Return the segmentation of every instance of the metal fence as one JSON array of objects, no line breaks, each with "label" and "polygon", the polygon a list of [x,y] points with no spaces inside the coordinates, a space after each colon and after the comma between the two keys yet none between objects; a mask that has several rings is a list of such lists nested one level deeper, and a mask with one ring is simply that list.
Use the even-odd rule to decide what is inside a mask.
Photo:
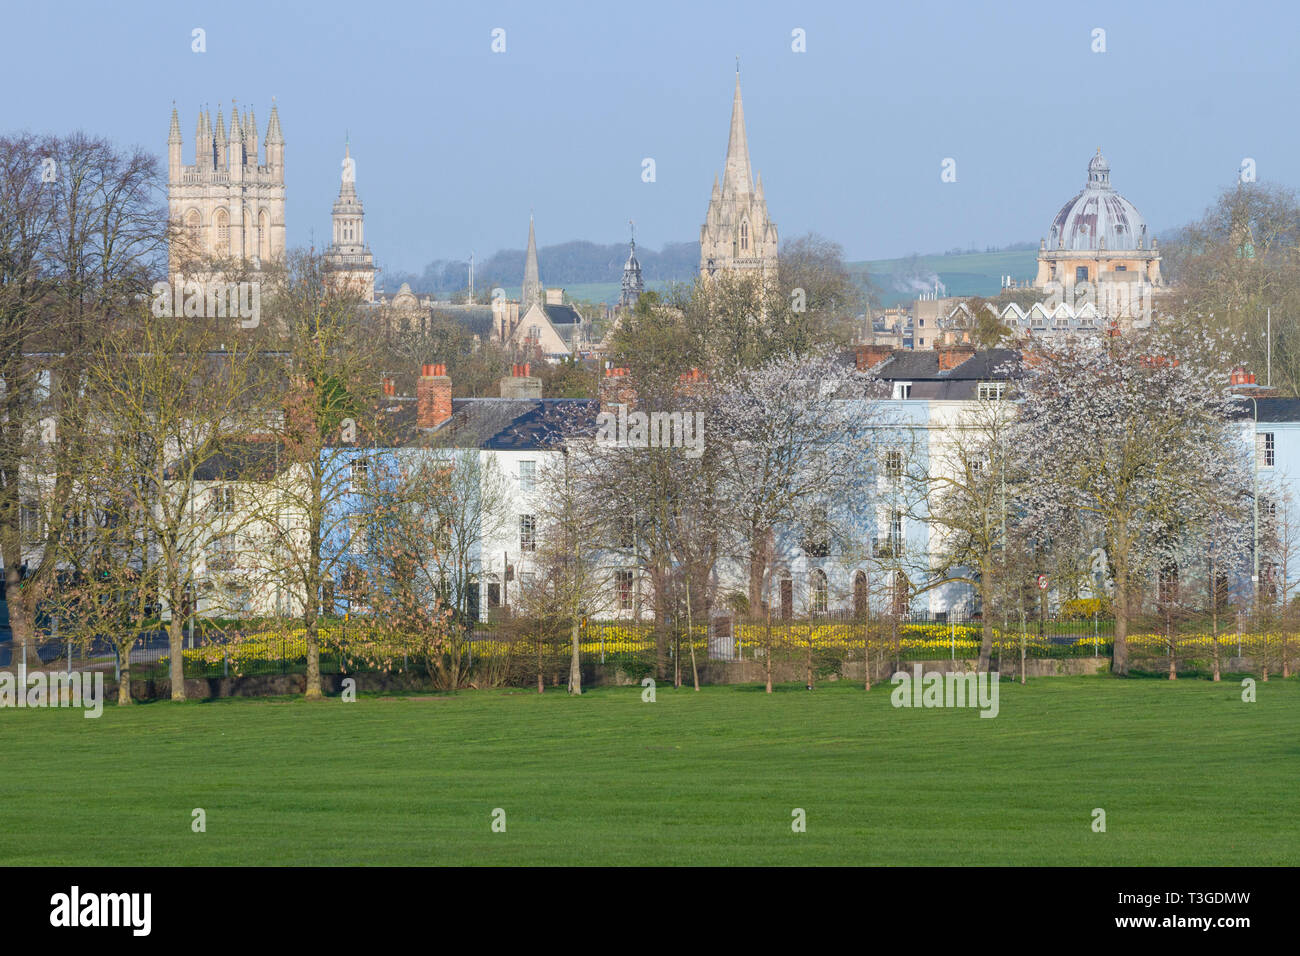
[{"label": "metal fence", "polygon": [[[876,616],[855,618],[826,616],[800,620],[715,618],[706,623],[664,622],[601,621],[580,627],[580,664],[618,670],[628,678],[669,673],[683,666],[732,662],[781,662],[800,665],[820,677],[845,673],[846,668],[870,659],[874,673],[915,661],[974,661],[979,655],[986,625],[982,620]],[[515,619],[460,634],[437,651],[445,659],[430,662],[416,643],[395,636],[368,620],[322,622],[318,630],[322,674],[428,670],[452,657],[458,677],[478,685],[562,683],[572,659],[572,628]],[[1212,671],[1289,674],[1300,657],[1300,627],[1284,620],[1242,617],[1214,623],[1198,620],[1177,622],[1144,616],[1129,622],[1128,643],[1131,670],[1155,672]],[[307,634],[301,623],[275,620],[186,638],[181,656],[186,679],[303,673],[307,666]],[[1023,659],[1109,658],[1113,653],[1114,621],[1041,619],[1020,621],[989,621],[992,666],[1004,672],[1017,672]],[[47,634],[37,647],[43,665],[121,669],[124,663],[105,639],[75,646]],[[129,652],[133,680],[164,679],[169,675],[171,653],[165,631],[141,634]]]}]

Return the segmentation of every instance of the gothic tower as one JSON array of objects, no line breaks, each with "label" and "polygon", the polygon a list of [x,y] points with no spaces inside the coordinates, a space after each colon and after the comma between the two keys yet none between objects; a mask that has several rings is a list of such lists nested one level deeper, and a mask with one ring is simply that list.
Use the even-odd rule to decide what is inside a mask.
[{"label": "gothic tower", "polygon": [[544,294],[540,279],[537,251],[534,228],[533,218],[530,212],[529,233],[520,305],[520,315],[524,314],[533,304],[544,304]]},{"label": "gothic tower", "polygon": [[173,276],[189,271],[207,271],[210,261],[236,260],[256,270],[265,262],[282,259],[285,251],[285,223],[284,142],[277,108],[273,102],[265,143],[265,158],[262,162],[256,121],[252,109],[242,114],[234,103],[228,130],[220,107],[214,123],[208,110],[200,109],[196,132],[195,163],[184,166],[178,111],[173,107],[168,143],[168,199],[170,220],[179,229],[169,247],[169,271]]},{"label": "gothic tower", "polygon": [[705,222],[701,229],[701,274],[708,276],[720,271],[752,273],[767,276],[774,273],[777,261],[778,236],[776,226],[768,216],[760,173],[756,186],[752,180],[742,103],[739,70],[737,66],[730,131],[721,189],[716,178]]},{"label": "gothic tower", "polygon": [[641,268],[635,254],[635,239],[633,226],[629,255],[624,267],[623,273],[620,306],[626,308],[634,308],[643,291],[643,282]]},{"label": "gothic tower", "polygon": [[334,284],[360,296],[363,302],[372,302],[374,298],[375,271],[373,257],[364,240],[364,216],[363,205],[357,195],[355,181],[356,164],[350,155],[350,142],[346,142],[342,168],[340,193],[333,205],[332,220],[332,241],[324,255],[326,268]]}]

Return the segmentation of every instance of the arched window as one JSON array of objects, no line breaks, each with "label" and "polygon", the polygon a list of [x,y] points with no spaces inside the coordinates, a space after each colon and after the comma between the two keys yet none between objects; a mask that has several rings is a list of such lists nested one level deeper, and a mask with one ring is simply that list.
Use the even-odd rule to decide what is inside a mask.
[{"label": "arched window", "polygon": [[827,577],[824,571],[818,568],[810,572],[810,611],[815,615],[825,615],[828,610],[828,584]]},{"label": "arched window", "polygon": [[184,216],[184,226],[186,237],[186,242],[189,247],[186,251],[190,255],[195,255],[200,251],[201,231],[201,215],[197,209],[190,209]]},{"label": "arched window", "polygon": [[269,218],[266,211],[264,210],[259,213],[258,220],[258,229],[257,244],[259,257],[262,261],[266,261],[270,259],[270,229]]},{"label": "arched window", "polygon": [[853,580],[853,603],[854,615],[859,618],[867,617],[868,609],[868,600],[867,579],[864,571],[859,570],[854,573]]},{"label": "arched window", "polygon": [[748,250],[749,246],[749,228],[747,220],[742,220],[740,228],[740,250],[743,252]]},{"label": "arched window", "polygon": [[217,249],[215,250],[218,255],[227,255],[230,251],[230,240],[229,213],[224,209],[219,209],[216,213],[214,218],[217,236]]}]

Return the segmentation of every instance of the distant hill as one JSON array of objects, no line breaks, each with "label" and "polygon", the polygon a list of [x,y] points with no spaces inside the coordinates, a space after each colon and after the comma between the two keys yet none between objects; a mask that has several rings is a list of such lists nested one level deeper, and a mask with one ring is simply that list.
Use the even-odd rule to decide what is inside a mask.
[{"label": "distant hill", "polygon": [[[584,241],[573,241],[540,248],[538,255],[542,281],[546,286],[567,288],[595,284],[613,284],[614,291],[607,298],[616,301],[628,252],[627,243],[600,244]],[[660,250],[637,246],[637,256],[646,284],[692,279],[699,267],[699,242],[668,243]],[[380,278],[385,291],[394,292],[406,281],[418,292],[451,293],[464,289],[467,284],[469,260],[439,260],[429,264],[421,275],[385,270]],[[488,258],[475,261],[475,287],[501,286],[508,291],[521,283],[526,249],[499,250]]]},{"label": "distant hill", "polygon": [[935,280],[942,284],[942,293],[951,296],[996,296],[1001,288],[1001,276],[1008,275],[1017,280],[1033,279],[1037,272],[1037,246],[992,252],[916,255],[895,259],[850,263],[849,268],[856,273],[869,275],[879,294],[879,305],[889,306],[913,300],[919,293],[935,291]]},{"label": "distant hill", "polygon": [[[948,295],[997,295],[1003,274],[1021,280],[1032,278],[1036,272],[1037,245],[1024,243],[997,251],[914,255],[893,259],[852,262],[847,265],[854,274],[869,276],[879,294],[879,304],[888,306],[913,300],[920,292],[934,292],[936,279]],[[538,249],[542,280],[549,287],[564,287],[572,298],[585,301],[614,302],[618,299],[627,246],[621,243],[603,245],[584,241],[574,241]],[[699,267],[699,242],[668,243],[660,251],[638,246],[637,253],[647,288],[659,288],[672,281],[693,281]],[[391,295],[406,281],[416,292],[448,295],[466,288],[469,261],[441,260],[430,263],[420,275],[386,270],[380,275],[380,286]],[[524,265],[525,250],[503,250],[475,263],[475,287],[502,286],[510,296],[518,296]]]}]

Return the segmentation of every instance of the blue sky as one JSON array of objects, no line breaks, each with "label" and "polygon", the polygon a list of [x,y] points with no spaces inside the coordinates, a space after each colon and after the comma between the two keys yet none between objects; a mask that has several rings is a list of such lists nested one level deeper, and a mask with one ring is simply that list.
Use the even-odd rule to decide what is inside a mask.
[{"label": "blue sky", "polygon": [[[289,244],[327,243],[345,132],[350,133],[370,245],[381,265],[417,272],[427,261],[524,246],[531,207],[542,246],[572,239],[622,241],[632,218],[645,245],[696,239],[725,150],[736,54],[740,55],[751,155],[783,238],[814,231],[840,242],[852,260],[1040,239],[1058,208],[1083,185],[1087,160],[1099,145],[1112,165],[1112,183],[1139,207],[1156,235],[1199,215],[1250,156],[1261,180],[1300,186],[1300,57],[1294,56],[1300,5],[1276,3],[868,3],[546,2],[490,3],[60,2],[27,5],[8,0],[3,14],[6,75],[12,82],[0,128],[60,132],[81,128],[152,149],[164,160],[171,101],[178,104],[189,163],[198,106],[253,105],[263,134],[274,94],[286,134]],[[491,53],[491,30],[506,29],[506,53]],[[190,51],[194,27],[206,29],[207,53]],[[956,159],[957,182],[941,183],[941,162]],[[806,30],[807,53],[791,52],[793,29]],[[1092,53],[1092,30],[1106,30],[1106,53]],[[641,182],[645,157],[656,160],[656,182]]]}]

